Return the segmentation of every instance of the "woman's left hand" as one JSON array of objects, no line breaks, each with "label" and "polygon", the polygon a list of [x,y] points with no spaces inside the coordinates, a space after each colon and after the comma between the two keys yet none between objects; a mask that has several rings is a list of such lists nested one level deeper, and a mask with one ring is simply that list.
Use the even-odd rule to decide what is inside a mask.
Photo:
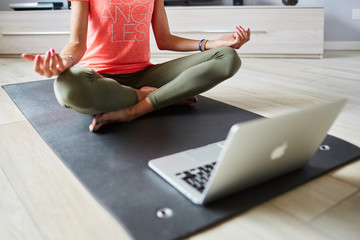
[{"label": "woman's left hand", "polygon": [[240,26],[236,26],[236,31],[234,35],[225,35],[221,37],[216,40],[209,40],[206,44],[206,49],[208,49],[220,47],[231,47],[237,49],[238,49],[243,45],[250,40],[250,37],[251,33],[249,28],[246,30]]}]

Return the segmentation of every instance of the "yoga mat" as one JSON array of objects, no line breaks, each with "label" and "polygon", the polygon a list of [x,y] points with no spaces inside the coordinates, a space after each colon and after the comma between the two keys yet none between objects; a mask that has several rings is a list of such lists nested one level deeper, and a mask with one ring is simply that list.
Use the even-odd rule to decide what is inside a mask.
[{"label": "yoga mat", "polygon": [[[93,116],[83,115],[62,107],[56,101],[53,91],[53,79],[42,81],[4,86],[9,95],[44,140],[92,194],[128,231],[134,239],[176,239],[185,237],[222,221],[309,181],[355,159],[360,156],[360,148],[338,138],[328,135],[323,144],[331,146],[329,151],[317,151],[308,164],[301,169],[235,194],[205,206],[198,206],[193,204],[181,194],[148,168],[147,163],[150,159],[215,142],[225,139],[232,124],[261,117],[256,114],[200,96],[198,103],[192,106],[168,107],[131,122],[106,126],[97,133],[90,133],[88,128]],[[157,209],[168,208],[174,212],[171,218],[158,218]]]}]

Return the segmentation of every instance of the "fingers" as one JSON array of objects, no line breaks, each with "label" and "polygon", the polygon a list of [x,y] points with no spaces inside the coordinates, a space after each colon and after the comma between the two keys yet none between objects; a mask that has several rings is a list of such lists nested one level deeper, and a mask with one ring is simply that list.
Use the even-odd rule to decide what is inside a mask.
[{"label": "fingers", "polygon": [[24,53],[20,56],[23,58],[30,61],[34,61],[36,56],[32,54],[26,53]]},{"label": "fingers", "polygon": [[246,39],[246,33],[244,29],[240,26],[237,26],[236,28],[237,30],[237,34],[241,37],[241,41],[242,40]]},{"label": "fingers", "polygon": [[249,27],[247,30],[247,41],[249,41],[250,40],[251,32]]},{"label": "fingers", "polygon": [[35,58],[34,65],[34,71],[41,75],[44,75],[44,72],[42,67],[43,63],[42,64],[43,60],[42,57],[39,55],[38,54]]},{"label": "fingers", "polygon": [[45,55],[45,57],[43,67],[43,71],[45,76],[47,77],[51,77],[52,75],[52,73],[50,67],[51,52],[49,50]]},{"label": "fingers", "polygon": [[66,70],[66,68],[61,57],[57,53],[56,54],[54,49],[50,49],[45,55],[36,55],[26,53],[22,54],[23,58],[34,62],[34,71],[41,75],[43,75],[47,77],[57,76],[58,75],[62,72]]},{"label": "fingers", "polygon": [[250,31],[249,27],[246,31],[243,27],[239,26],[236,26],[235,41],[234,47],[237,49],[239,48],[248,41],[250,40]]},{"label": "fingers", "polygon": [[246,42],[248,38],[247,33],[247,32],[243,27],[239,26],[237,28],[237,35],[238,33],[242,42]]},{"label": "fingers", "polygon": [[55,76],[60,74],[60,72],[58,66],[58,59],[56,58],[56,54],[54,49],[51,49],[50,54],[50,68],[52,75],[56,75]]},{"label": "fingers", "polygon": [[63,65],[63,61],[59,54],[55,53],[55,57],[58,64],[57,63],[57,68],[59,72],[63,72],[66,68],[64,64]]}]

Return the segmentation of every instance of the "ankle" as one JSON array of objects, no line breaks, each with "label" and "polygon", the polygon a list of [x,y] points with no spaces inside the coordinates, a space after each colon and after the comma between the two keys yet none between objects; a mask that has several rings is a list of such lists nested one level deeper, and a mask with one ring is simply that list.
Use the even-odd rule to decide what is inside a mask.
[{"label": "ankle", "polygon": [[135,89],[138,95],[139,102],[147,97],[148,95],[157,90],[157,88],[148,86],[144,86],[146,87],[143,87],[139,89]]},{"label": "ankle", "polygon": [[139,102],[144,99],[147,95],[141,90],[135,89],[136,92],[138,96],[138,100]]},{"label": "ankle", "polygon": [[128,108],[129,114],[129,121],[131,121],[144,115],[153,111],[154,111],[154,109],[150,100],[148,97],[145,97],[145,98],[136,104]]}]

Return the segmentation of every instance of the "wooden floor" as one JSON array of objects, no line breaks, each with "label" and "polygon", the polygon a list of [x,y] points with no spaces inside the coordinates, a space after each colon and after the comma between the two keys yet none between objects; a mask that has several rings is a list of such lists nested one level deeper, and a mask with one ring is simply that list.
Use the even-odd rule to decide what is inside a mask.
[{"label": "wooden floor", "polygon": [[[42,239],[77,240],[110,239],[131,239],[118,222],[100,205],[54,154],[17,108],[1,87],[0,95],[0,240],[25,239],[35,240]],[[347,97],[349,102],[329,132],[360,147],[360,51],[327,51],[323,59],[260,59],[244,58],[241,69],[236,76],[203,95],[270,117],[295,109],[325,102],[340,97]],[[343,240],[360,239],[360,159],[346,166],[256,207],[215,227],[191,237],[192,240],[245,239],[336,239]],[[32,65],[24,60],[13,58],[0,58],[0,85],[38,80],[42,78],[32,72]],[[156,57],[152,62],[160,62],[167,59]]]}]

